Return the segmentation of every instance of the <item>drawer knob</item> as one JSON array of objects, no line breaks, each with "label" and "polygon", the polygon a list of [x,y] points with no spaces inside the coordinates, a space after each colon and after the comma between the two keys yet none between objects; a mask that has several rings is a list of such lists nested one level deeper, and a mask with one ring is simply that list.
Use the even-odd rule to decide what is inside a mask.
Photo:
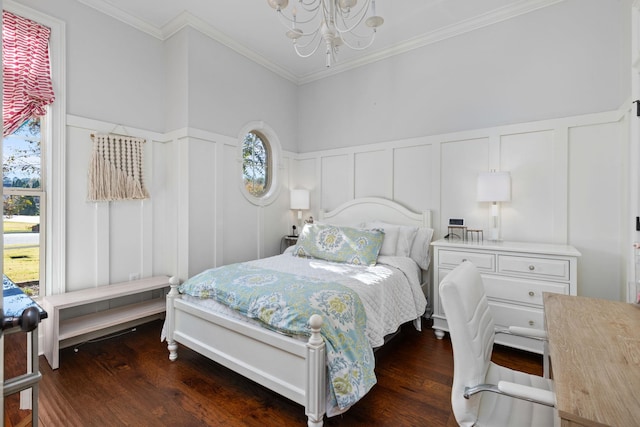
[{"label": "drawer knob", "polygon": [[468,259],[464,258],[463,257],[462,262],[466,262],[467,260]]},{"label": "drawer knob", "polygon": [[529,296],[533,297],[535,294],[533,291],[529,291]]},{"label": "drawer knob", "polygon": [[531,320],[528,322],[530,326],[534,326],[535,322],[532,320]]},{"label": "drawer knob", "polygon": [[535,266],[533,265],[529,265],[529,267],[528,267],[530,271],[531,271],[535,270]]}]

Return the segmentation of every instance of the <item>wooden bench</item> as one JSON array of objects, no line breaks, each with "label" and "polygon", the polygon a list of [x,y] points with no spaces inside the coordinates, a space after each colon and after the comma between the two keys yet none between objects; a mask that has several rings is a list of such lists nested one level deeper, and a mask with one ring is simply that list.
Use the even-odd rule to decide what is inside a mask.
[{"label": "wooden bench", "polygon": [[[151,292],[155,290],[168,289],[170,285],[168,276],[159,276],[102,286],[45,297],[42,301],[43,308],[48,312],[48,319],[44,320],[45,332],[45,349],[44,354],[52,369],[57,369],[59,365],[59,350],[88,340],[144,323],[155,318],[161,318],[166,310],[165,291]],[[132,296],[140,294],[133,303],[128,301],[121,305],[111,307],[115,299]],[[82,306],[92,312],[73,317],[69,317],[71,310],[82,311]],[[109,308],[100,310],[97,303],[107,304]]]}]

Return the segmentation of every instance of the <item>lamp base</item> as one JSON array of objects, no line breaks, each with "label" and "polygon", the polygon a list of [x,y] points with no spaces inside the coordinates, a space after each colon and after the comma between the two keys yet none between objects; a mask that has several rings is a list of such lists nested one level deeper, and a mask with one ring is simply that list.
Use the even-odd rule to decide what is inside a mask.
[{"label": "lamp base", "polygon": [[490,241],[499,241],[499,229],[497,228],[491,228],[490,230],[489,228],[488,239]]}]

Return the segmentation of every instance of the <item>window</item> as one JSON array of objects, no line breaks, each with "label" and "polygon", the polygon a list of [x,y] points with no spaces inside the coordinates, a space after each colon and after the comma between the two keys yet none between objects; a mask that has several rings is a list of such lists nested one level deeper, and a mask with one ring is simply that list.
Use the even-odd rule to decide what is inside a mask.
[{"label": "window", "polygon": [[280,152],[280,143],[274,131],[262,122],[252,122],[243,127],[239,135],[240,148],[241,170],[239,174],[241,178],[241,190],[246,199],[257,205],[265,205],[271,203],[279,193],[279,176],[278,172]]},{"label": "window", "polygon": [[270,177],[271,171],[270,162],[271,158],[268,145],[260,134],[252,131],[246,134],[243,142],[242,151],[243,160],[242,167],[242,172],[245,190],[255,197],[261,197],[268,191],[271,181]]},{"label": "window", "polygon": [[3,211],[4,233],[4,274],[31,296],[39,296],[40,278],[45,259],[44,244],[41,238],[42,226],[45,222],[43,204],[45,198],[42,168],[43,164],[41,138],[41,126],[43,121],[37,117],[26,121],[15,131],[3,139]]},{"label": "window", "polygon": [[[65,220],[65,189],[66,127],[65,66],[66,62],[65,49],[65,22],[15,2],[5,2],[3,5],[5,10],[43,25],[51,30],[48,46],[51,78],[55,91],[55,102],[47,106],[39,122],[39,135],[34,134],[36,123],[24,124],[31,116],[24,118],[19,124],[19,128],[5,138],[39,139],[39,143],[31,143],[32,148],[39,144],[40,174],[38,185],[33,181],[25,187],[14,186],[11,178],[11,187],[7,187],[8,182],[4,183],[3,194],[8,204],[21,203],[28,200],[31,206],[22,210],[23,214],[29,214],[31,225],[22,225],[31,229],[31,240],[38,236],[38,284],[34,285],[35,279],[23,279],[40,296],[65,292],[66,275]],[[14,182],[24,184],[25,177],[18,177],[22,180]],[[18,255],[14,260],[26,260]],[[3,161],[9,153],[3,152]],[[2,141],[6,151],[6,144],[10,141]],[[33,222],[39,219],[39,225]],[[32,247],[32,255],[36,248]],[[10,207],[10,212],[16,208]]]}]

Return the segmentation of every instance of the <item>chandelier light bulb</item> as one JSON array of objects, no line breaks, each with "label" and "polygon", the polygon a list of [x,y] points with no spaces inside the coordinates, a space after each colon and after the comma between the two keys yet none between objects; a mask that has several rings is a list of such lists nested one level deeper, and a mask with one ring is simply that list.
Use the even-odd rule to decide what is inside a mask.
[{"label": "chandelier light bulb", "polygon": [[274,9],[275,9],[279,11],[286,8],[288,4],[288,0],[267,0],[269,5]]},{"label": "chandelier light bulb", "polygon": [[357,2],[357,0],[340,0],[339,3],[341,8],[346,9],[348,9],[355,6]]},{"label": "chandelier light bulb", "polygon": [[375,29],[380,26],[384,23],[384,19],[382,17],[378,16],[371,16],[364,22],[367,26]]},{"label": "chandelier light bulb", "polygon": [[286,36],[291,39],[294,40],[298,39],[303,36],[303,31],[297,28],[292,28],[292,29],[286,32]]}]

